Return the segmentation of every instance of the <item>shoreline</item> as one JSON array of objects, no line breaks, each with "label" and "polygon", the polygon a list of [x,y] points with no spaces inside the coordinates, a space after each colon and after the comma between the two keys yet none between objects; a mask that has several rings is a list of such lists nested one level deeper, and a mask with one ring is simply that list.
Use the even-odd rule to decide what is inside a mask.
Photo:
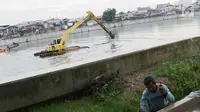
[{"label": "shoreline", "polygon": [[[187,18],[189,17],[183,17],[182,14],[176,14],[178,15],[173,15],[163,16],[153,17],[144,19],[132,20],[121,21],[116,23],[104,23],[104,25],[108,28],[116,28],[126,26],[136,25],[141,24],[151,23],[161,21],[177,19],[182,19]],[[57,31],[55,32],[47,33],[38,35],[34,35],[25,37],[13,38],[14,39],[1,40],[0,38],[0,47],[4,47],[9,44],[12,44],[13,42],[20,43],[27,43],[27,39],[28,41],[29,42],[41,40],[44,40],[57,37],[59,37],[66,31]],[[78,28],[73,32],[70,35],[75,34],[94,31],[100,30],[104,30],[99,26],[97,25],[93,26],[86,26]],[[200,13],[196,13],[195,17],[191,17],[194,18],[199,15],[200,15]]]}]

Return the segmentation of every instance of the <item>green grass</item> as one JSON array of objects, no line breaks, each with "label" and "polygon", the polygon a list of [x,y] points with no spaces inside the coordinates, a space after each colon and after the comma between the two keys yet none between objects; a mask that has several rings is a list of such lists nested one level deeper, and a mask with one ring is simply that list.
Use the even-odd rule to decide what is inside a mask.
[{"label": "green grass", "polygon": [[200,53],[190,53],[186,54],[180,55],[166,62],[161,64],[153,70],[152,70],[151,74],[152,74],[158,77],[166,77],[169,79],[170,83],[169,87],[175,96],[177,100],[180,100],[191,92],[200,89]]},{"label": "green grass", "polygon": [[113,81],[109,82],[109,83],[106,89],[102,89],[102,91],[100,92],[96,90],[91,95],[87,96],[83,96],[81,99],[69,101],[69,102],[56,103],[49,105],[43,106],[45,107],[37,108],[33,109],[31,112],[134,112],[138,110],[140,97],[141,93],[139,92],[135,93],[127,91],[123,91],[124,86],[123,83],[122,79],[119,78],[115,78]]},{"label": "green grass", "polygon": [[[114,80],[109,83],[107,88],[102,90],[101,92],[96,91],[91,94],[87,96],[84,96],[80,99],[74,100],[67,102],[54,103],[50,105],[42,106],[44,107],[32,109],[32,111],[30,112],[135,112],[138,110],[141,96],[141,91],[135,93],[128,91],[124,91],[123,80],[119,79],[120,78],[115,78],[115,80]],[[187,95],[192,91],[199,90],[200,88],[200,53],[187,53],[189,54],[185,54],[174,57],[167,61],[159,65],[149,72],[151,74],[157,77],[164,77],[168,78],[170,82],[169,87],[169,88],[176,98],[176,100],[180,100],[181,99]]]},{"label": "green grass", "polygon": [[53,104],[49,106],[41,108],[35,109],[31,112],[132,112],[137,111],[136,105],[138,108],[138,100],[140,99],[134,99],[134,98],[133,94],[127,93],[123,94],[120,95],[114,97],[116,98],[111,98],[106,101],[102,102],[99,102],[94,99],[90,97],[83,98],[80,100],[70,102],[66,103],[63,103]]}]

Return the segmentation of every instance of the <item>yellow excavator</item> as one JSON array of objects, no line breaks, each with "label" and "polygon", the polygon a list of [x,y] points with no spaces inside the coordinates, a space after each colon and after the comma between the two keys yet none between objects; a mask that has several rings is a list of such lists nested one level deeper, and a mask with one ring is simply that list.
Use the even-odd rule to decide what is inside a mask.
[{"label": "yellow excavator", "polygon": [[108,33],[112,40],[113,38],[114,40],[115,35],[104,26],[98,19],[91,11],[88,11],[87,13],[88,15],[84,17],[84,18],[80,20],[67,30],[64,33],[61,37],[60,39],[53,40],[53,42],[47,46],[45,50],[40,52],[34,53],[34,56],[47,57],[47,56],[60,55],[70,51],[77,50],[84,48],[90,48],[88,47],[83,47],[75,46],[66,48],[66,37],[78,27],[82,24],[90,17],[92,17],[104,30]]}]

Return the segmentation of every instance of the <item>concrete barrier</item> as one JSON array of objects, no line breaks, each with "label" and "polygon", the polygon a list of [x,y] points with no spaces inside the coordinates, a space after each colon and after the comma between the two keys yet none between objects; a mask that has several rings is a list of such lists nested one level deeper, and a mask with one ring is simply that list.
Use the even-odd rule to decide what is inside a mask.
[{"label": "concrete barrier", "polygon": [[62,70],[54,72],[53,72],[46,74],[42,74],[42,75],[31,78],[23,79],[19,81],[9,83],[0,85],[0,91],[1,89],[0,96],[0,108],[1,112],[4,112],[21,107],[32,104],[38,103],[38,102],[46,100],[50,98],[66,94],[66,93],[74,91],[73,83],[72,74],[70,70]]},{"label": "concrete barrier", "polygon": [[0,85],[0,108],[1,112],[4,112],[15,109],[30,105],[66,94],[82,89],[86,87],[91,84],[93,79],[102,74],[108,77],[112,75],[112,74],[123,75],[142,69],[147,68],[158,63],[166,60],[170,57],[179,53],[190,52],[200,52],[200,37],[196,37],[194,38],[185,40],[156,47],[143,50],[122,55],[94,62],[89,63],[82,65],[70,68],[56,69],[58,70],[52,71],[50,69],[49,73],[45,73],[32,77],[16,81],[3,84]]}]

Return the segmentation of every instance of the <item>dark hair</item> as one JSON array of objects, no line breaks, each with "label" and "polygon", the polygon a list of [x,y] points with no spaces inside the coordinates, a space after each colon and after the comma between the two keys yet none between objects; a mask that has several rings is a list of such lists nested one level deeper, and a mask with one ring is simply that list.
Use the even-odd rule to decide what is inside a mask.
[{"label": "dark hair", "polygon": [[154,77],[150,76],[147,76],[144,80],[144,84],[145,86],[151,84],[151,83],[155,84],[155,82]]}]

